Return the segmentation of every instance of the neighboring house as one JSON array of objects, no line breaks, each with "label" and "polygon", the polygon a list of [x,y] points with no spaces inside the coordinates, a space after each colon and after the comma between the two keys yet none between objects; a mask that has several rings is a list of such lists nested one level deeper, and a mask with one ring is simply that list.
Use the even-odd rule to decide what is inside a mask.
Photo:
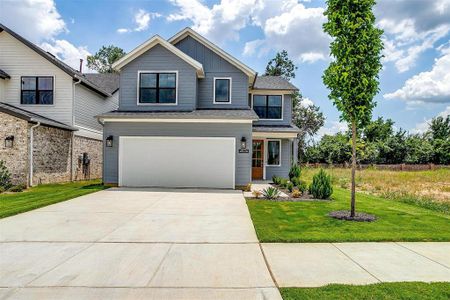
[{"label": "neighboring house", "polygon": [[12,176],[13,184],[32,184],[70,181],[91,178],[100,178],[102,174],[102,127],[94,116],[118,108],[118,74],[83,74],[66,65],[51,54],[43,50],[6,27],[0,24],[0,160],[4,160]]},{"label": "neighboring house", "polygon": [[157,35],[136,48],[118,61],[112,66],[120,73],[119,110],[97,116],[104,127],[104,182],[111,185],[130,186],[200,187],[223,188],[233,188],[237,185],[245,185],[253,180],[270,179],[273,175],[286,176],[296,156],[296,139],[299,129],[291,124],[292,104],[291,94],[298,89],[283,78],[266,76],[258,77],[256,72],[225,52],[190,28],[186,28],[167,41]]}]

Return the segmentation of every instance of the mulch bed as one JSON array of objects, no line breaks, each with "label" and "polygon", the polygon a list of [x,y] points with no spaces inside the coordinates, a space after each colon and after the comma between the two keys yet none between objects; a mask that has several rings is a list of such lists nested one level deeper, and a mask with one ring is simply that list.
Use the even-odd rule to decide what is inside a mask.
[{"label": "mulch bed", "polygon": [[263,197],[262,196],[258,198],[252,197],[246,197],[246,199],[253,200],[260,200],[278,202],[328,202],[332,200],[330,199],[315,199],[312,195],[307,192],[306,193],[301,195],[301,197],[296,198],[292,197],[290,192],[286,189],[271,183],[271,186],[275,187],[279,190],[289,196],[287,197],[280,197],[276,199],[267,199]]},{"label": "mulch bed", "polygon": [[345,210],[341,210],[339,211],[334,211],[329,213],[329,216],[336,219],[349,221],[366,222],[372,222],[376,220],[376,216],[369,214],[360,212],[356,212],[354,217],[350,217],[350,211]]}]

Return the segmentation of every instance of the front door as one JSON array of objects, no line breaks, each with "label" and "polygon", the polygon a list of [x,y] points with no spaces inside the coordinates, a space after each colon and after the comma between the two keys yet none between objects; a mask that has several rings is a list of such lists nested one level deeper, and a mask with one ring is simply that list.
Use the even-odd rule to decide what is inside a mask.
[{"label": "front door", "polygon": [[263,179],[264,157],[264,141],[262,140],[253,140],[252,150],[252,179],[255,180],[259,180]]}]

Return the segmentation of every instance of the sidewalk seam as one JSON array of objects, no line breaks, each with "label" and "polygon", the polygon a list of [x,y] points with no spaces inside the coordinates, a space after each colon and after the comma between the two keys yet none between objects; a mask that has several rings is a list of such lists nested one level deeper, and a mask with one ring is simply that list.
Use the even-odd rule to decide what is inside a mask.
[{"label": "sidewalk seam", "polygon": [[395,242],[395,244],[399,246],[416,254],[429,260],[442,266],[447,269],[450,269],[450,268],[443,264],[428,257],[418,252],[403,245],[398,242]]},{"label": "sidewalk seam", "polygon": [[271,278],[274,283],[276,288],[278,289],[280,288],[276,279],[272,271],[266,256],[261,243],[258,243],[259,246],[265,263],[271,277]]}]

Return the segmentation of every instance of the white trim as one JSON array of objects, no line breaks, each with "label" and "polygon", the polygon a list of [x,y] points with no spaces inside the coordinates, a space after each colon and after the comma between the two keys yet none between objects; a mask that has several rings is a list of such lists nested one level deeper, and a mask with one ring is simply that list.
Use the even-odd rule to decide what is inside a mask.
[{"label": "white trim", "polygon": [[249,78],[249,83],[253,83],[254,79],[256,76],[256,72],[252,69],[221,49],[217,46],[190,28],[188,27],[179,32],[168,40],[168,42],[174,45],[178,42],[184,39],[185,37],[190,36],[199,42],[236,67],[246,74]]},{"label": "white trim", "polygon": [[113,69],[119,71],[126,65],[130,62],[138,57],[158,44],[170,51],[174,54],[182,59],[196,69],[198,78],[204,78],[205,75],[202,64],[169,43],[158,35],[156,35],[151,38],[137,47],[117,61],[112,65]]},{"label": "white trim", "polygon": [[[214,77],[213,80],[213,104],[231,104],[232,102],[232,77]],[[216,92],[215,94],[216,80],[218,79],[222,79],[229,80],[229,89],[230,87],[229,94],[229,101],[227,102],[216,102]]]},{"label": "white trim", "polygon": [[[56,76],[54,75],[19,75],[19,80],[20,86],[19,93],[20,91],[19,100],[19,105],[23,107],[53,107],[55,106],[56,96]],[[53,79],[53,100],[52,104],[22,104],[22,77],[52,77]]]},{"label": "white trim", "polygon": [[[137,105],[140,106],[174,106],[178,105],[178,70],[138,70],[137,81]],[[152,74],[159,73],[175,73],[176,77],[176,85],[175,89],[176,95],[175,103],[141,103],[139,102],[140,92],[140,74],[142,73],[154,73]]]},{"label": "white trim", "polygon": [[183,137],[177,136],[119,136],[119,143],[118,164],[118,187],[122,186],[122,164],[123,160],[122,155],[123,151],[122,150],[122,145],[123,145],[122,141],[128,139],[142,139],[146,138],[166,140],[169,139],[188,139],[217,140],[233,140],[233,172],[232,185],[234,190],[236,183],[236,170],[237,172],[236,163],[236,151],[237,153],[236,144],[236,137],[195,137],[181,136]]},{"label": "white trim", "polygon": [[279,164],[275,165],[269,165],[268,160],[268,147],[266,149],[267,154],[266,157],[266,162],[265,166],[270,167],[280,167],[281,165],[282,147],[282,143],[281,139],[266,139],[267,145],[268,146],[268,142],[273,141],[278,141],[279,143]]},{"label": "white trim", "polygon": [[251,89],[250,88],[249,93],[253,94],[264,95],[277,95],[284,94],[291,95],[296,91],[288,90],[279,90],[261,89]]},{"label": "white trim", "polygon": [[99,140],[103,140],[103,132],[85,127],[75,124],[75,127],[79,129],[79,130],[74,132],[74,135],[89,138]]},{"label": "white trim", "polygon": [[105,119],[99,118],[103,122],[130,122],[137,123],[141,122],[144,123],[246,123],[251,124],[254,120],[240,119],[159,119],[137,118],[103,118]]},{"label": "white trim", "polygon": [[281,119],[267,119],[259,117],[259,120],[257,121],[283,121],[284,119],[284,94],[251,94],[251,107],[254,111],[253,107],[254,95],[267,96],[281,96],[282,103],[281,104]]},{"label": "white trim", "polygon": [[297,133],[289,132],[252,132],[253,139],[254,138],[258,138],[256,139],[263,138],[296,138],[298,134]]}]

